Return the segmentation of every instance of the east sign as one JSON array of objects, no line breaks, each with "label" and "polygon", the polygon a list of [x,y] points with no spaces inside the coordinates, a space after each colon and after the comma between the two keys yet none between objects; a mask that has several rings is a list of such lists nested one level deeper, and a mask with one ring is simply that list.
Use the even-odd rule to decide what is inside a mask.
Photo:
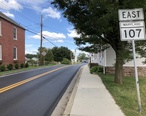
[{"label": "east sign", "polygon": [[120,23],[119,21],[120,29],[120,35],[121,41],[136,40],[144,40],[145,38],[145,25],[143,19],[144,21],[143,9],[141,8],[137,9],[120,9],[119,12],[119,19]]},{"label": "east sign", "polygon": [[119,12],[119,21],[125,21],[128,20],[126,21],[133,20],[144,20],[143,9],[141,8],[137,9],[120,9]]}]

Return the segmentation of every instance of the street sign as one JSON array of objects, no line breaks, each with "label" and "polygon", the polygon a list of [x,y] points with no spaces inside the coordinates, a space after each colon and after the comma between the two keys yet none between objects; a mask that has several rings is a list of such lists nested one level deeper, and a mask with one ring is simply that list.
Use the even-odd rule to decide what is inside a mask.
[{"label": "street sign", "polygon": [[44,56],[47,54],[44,50],[42,53],[43,57]]},{"label": "street sign", "polygon": [[119,10],[119,19],[120,23],[119,21],[120,29],[120,35],[121,41],[136,40],[144,40],[146,39],[145,36],[145,25],[143,19],[144,21],[143,9],[141,8],[137,9],[125,9]]},{"label": "street sign", "polygon": [[134,40],[145,40],[145,30],[144,21],[137,21],[133,22],[120,22],[120,31],[121,41]]},{"label": "street sign", "polygon": [[136,59],[135,44],[135,40],[144,40],[145,38],[145,28],[144,23],[143,19],[144,21],[143,9],[141,8],[137,9],[123,9],[118,11],[119,13],[119,17],[120,33],[121,41],[127,41],[132,40],[133,55],[134,63],[135,75],[136,85],[138,101],[139,110],[140,112],[142,111],[141,102],[139,86],[138,74],[137,69]]},{"label": "street sign", "polygon": [[144,20],[143,9],[141,8],[137,9],[121,9],[117,12],[119,12],[119,19],[120,21],[133,20]]}]

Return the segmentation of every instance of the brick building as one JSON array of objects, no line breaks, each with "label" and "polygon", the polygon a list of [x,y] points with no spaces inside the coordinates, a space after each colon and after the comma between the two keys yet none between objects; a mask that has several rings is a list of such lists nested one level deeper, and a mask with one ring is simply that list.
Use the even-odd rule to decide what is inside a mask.
[{"label": "brick building", "polygon": [[0,64],[5,64],[3,65],[18,63],[18,64],[25,63],[25,29],[20,25],[13,20],[8,17],[2,13],[0,11]]}]

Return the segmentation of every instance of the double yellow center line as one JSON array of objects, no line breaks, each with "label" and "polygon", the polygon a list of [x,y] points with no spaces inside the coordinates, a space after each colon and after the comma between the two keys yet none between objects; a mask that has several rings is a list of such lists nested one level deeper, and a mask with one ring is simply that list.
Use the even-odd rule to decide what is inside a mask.
[{"label": "double yellow center line", "polygon": [[0,88],[0,93],[2,93],[11,89],[15,88],[28,82],[32,81],[41,77],[50,73],[54,72],[63,68],[67,67],[68,66],[63,66],[65,67],[62,67],[52,70],[48,72],[43,73],[36,76],[34,76],[32,77],[21,81],[10,85],[2,88]]}]

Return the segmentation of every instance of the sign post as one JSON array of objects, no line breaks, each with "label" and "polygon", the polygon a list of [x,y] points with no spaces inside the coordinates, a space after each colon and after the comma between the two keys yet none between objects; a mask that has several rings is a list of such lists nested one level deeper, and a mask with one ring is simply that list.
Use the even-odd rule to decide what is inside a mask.
[{"label": "sign post", "polygon": [[119,10],[119,17],[120,23],[119,21],[120,29],[120,33],[121,41],[127,41],[131,40],[132,41],[133,53],[134,64],[135,74],[136,86],[138,101],[139,112],[141,112],[142,111],[141,102],[139,86],[139,83],[137,69],[136,59],[135,46],[135,40],[145,40],[145,27],[144,23],[143,19],[144,21],[143,9],[141,8],[137,9],[123,9]]}]

